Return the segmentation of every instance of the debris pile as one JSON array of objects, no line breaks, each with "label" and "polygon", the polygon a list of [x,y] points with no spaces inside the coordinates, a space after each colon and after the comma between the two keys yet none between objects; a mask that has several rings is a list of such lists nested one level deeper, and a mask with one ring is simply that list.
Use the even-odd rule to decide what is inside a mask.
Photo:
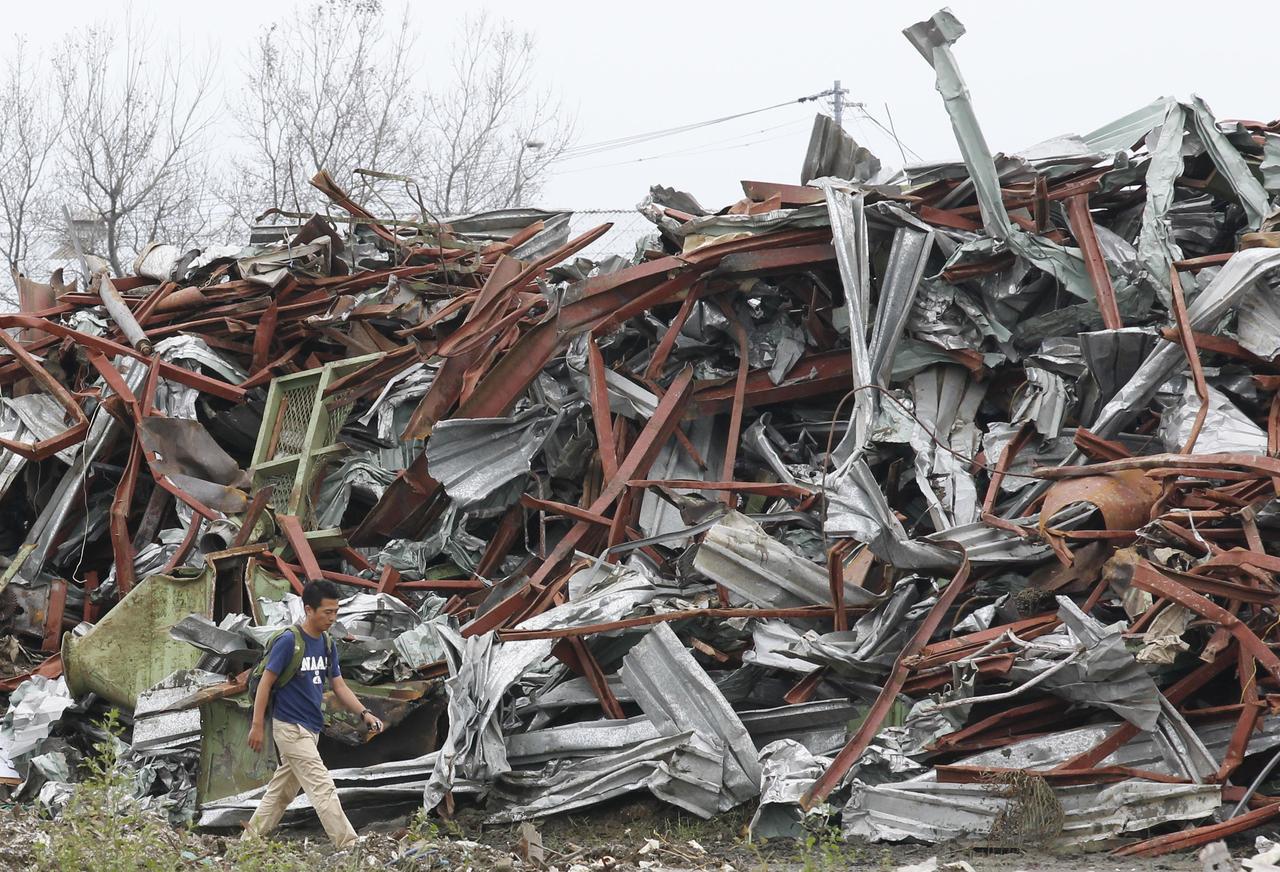
[{"label": "debris pile", "polygon": [[812,815],[836,816],[850,838],[1081,846],[1159,830],[1120,852],[1147,855],[1201,846],[1280,816],[1280,690],[1278,557],[1264,545],[1280,520],[1280,236],[1272,205],[1280,190],[1280,125],[1216,120],[1202,101],[1159,100],[1084,136],[1065,136],[1015,154],[990,154],[952,51],[964,28],[945,10],[905,33],[934,69],[964,160],[889,170],[819,116],[799,185],[744,181],[744,200],[715,213],[682,192],[655,186],[641,206],[655,232],[632,257],[575,259],[607,226],[569,240],[567,215],[516,210],[438,223],[383,220],[352,201],[325,172],[314,179],[343,217],[312,216],[241,249],[184,253],[158,244],[139,257],[132,277],[31,286],[32,312],[3,316],[0,628],[46,658],[1,686],[13,692],[0,736],[24,793],[55,806],[75,768],[76,734],[105,702],[128,712],[140,795],[206,827],[246,821],[274,762],[247,750],[246,673],[273,630],[301,617],[297,594],[308,579],[332,579],[349,592],[339,617],[343,674],[389,729],[372,739],[344,714],[332,717],[321,748],[356,824],[414,804],[447,813],[463,800],[480,803],[493,823],[575,811],[639,790],[704,818],[753,802],[753,836],[798,835]]}]

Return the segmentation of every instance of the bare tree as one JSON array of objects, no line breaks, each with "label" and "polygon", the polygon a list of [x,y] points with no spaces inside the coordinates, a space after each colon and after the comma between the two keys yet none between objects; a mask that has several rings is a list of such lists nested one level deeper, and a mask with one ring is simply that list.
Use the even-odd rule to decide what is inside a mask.
[{"label": "bare tree", "polygon": [[[571,127],[559,121],[559,104],[533,87],[533,40],[483,16],[468,21],[453,47],[457,54],[447,79],[429,93],[414,81],[419,39],[406,14],[389,22],[378,0],[326,0],[272,26],[259,38],[248,58],[246,98],[236,107],[248,153],[239,168],[247,181],[244,214],[271,206],[304,213],[323,204],[308,182],[318,169],[325,169],[356,197],[403,217],[423,206],[438,215],[511,204],[537,194],[548,164],[564,149]],[[425,202],[419,202],[418,192],[386,174],[420,179]]]},{"label": "bare tree", "polygon": [[295,211],[314,209],[322,200],[308,182],[318,169],[326,169],[358,197],[367,195],[373,178],[351,174],[358,168],[410,173],[420,158],[423,110],[412,84],[411,64],[416,39],[406,14],[389,30],[377,0],[328,0],[286,18],[263,33],[249,54],[246,98],[238,112],[249,153],[240,164],[252,210],[273,206]]},{"label": "bare tree", "polygon": [[[9,57],[0,87],[0,253],[7,263],[10,275],[30,273],[36,253],[46,238],[49,225],[48,168],[62,129],[47,98],[48,76],[30,61],[24,42],[18,41]],[[0,300],[16,305],[16,289],[3,288]]]},{"label": "bare tree", "polygon": [[535,88],[533,37],[515,30],[507,21],[495,22],[483,14],[466,19],[462,33],[452,46],[451,76],[432,91],[428,124],[431,137],[424,171],[426,187],[436,212],[449,215],[489,208],[504,208],[532,202],[540,191],[549,167],[562,153],[572,139],[574,122],[551,92]]},{"label": "bare tree", "polygon": [[211,63],[193,63],[180,49],[157,49],[145,31],[128,18],[119,32],[111,26],[91,26],[72,37],[56,59],[58,103],[66,125],[60,159],[66,200],[78,214],[102,222],[102,255],[119,276],[128,258],[151,238],[189,245],[207,225],[215,205],[199,185],[207,171],[202,138],[209,125],[207,101]]}]

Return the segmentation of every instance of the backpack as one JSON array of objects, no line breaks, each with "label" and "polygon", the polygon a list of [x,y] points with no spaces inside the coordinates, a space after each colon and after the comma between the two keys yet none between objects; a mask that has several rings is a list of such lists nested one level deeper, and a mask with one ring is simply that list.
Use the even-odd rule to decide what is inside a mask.
[{"label": "backpack", "polygon": [[[256,698],[257,691],[264,673],[270,652],[277,640],[286,633],[292,633],[294,642],[293,653],[290,660],[278,675],[272,689],[272,694],[278,688],[288,683],[297,673],[305,653],[305,644],[303,640],[303,632],[300,626],[294,624],[275,633],[269,640],[262,655],[250,674],[247,684],[251,707]],[[336,650],[332,639],[326,630],[323,635],[326,653],[331,657],[336,657]],[[269,698],[266,715],[269,719],[271,712],[271,702]]]}]

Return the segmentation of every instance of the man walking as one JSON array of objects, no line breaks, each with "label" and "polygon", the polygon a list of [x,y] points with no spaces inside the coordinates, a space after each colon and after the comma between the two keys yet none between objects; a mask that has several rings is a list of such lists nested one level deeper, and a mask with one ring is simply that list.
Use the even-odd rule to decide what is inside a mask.
[{"label": "man walking", "polygon": [[[304,790],[336,849],[345,851],[356,843],[357,835],[341,807],[332,778],[318,752],[317,741],[323,726],[323,699],[325,679],[329,680],[336,698],[347,710],[361,714],[367,727],[376,734],[383,726],[380,720],[364,707],[342,679],[336,649],[327,633],[337,619],[339,591],[330,581],[313,581],[307,584],[302,595],[305,617],[301,624],[277,635],[270,647],[254,700],[249,746],[257,753],[263,748],[267,712],[270,704],[272,735],[281,761],[245,831],[244,838],[263,836],[274,829],[300,788]],[[302,643],[301,658],[297,657],[297,641]]]}]

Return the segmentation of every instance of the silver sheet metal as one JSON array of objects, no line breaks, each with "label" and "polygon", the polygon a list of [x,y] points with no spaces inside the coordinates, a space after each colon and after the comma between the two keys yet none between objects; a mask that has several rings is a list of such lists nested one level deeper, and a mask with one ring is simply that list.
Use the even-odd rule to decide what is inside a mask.
[{"label": "silver sheet metal", "polygon": [[723,809],[724,788],[719,779],[724,774],[723,747],[692,729],[650,740],[620,752],[590,759],[557,761],[536,772],[506,772],[493,785],[492,798],[506,806],[488,817],[486,823],[499,824],[563,813],[599,803],[624,794],[644,789],[661,799],[707,820]]},{"label": "silver sheet metal", "polygon": [[[1268,448],[1268,435],[1224,394],[1208,384],[1209,408],[1191,453],[1198,454],[1221,453],[1236,453],[1266,455]],[[1162,413],[1158,433],[1166,451],[1177,453],[1186,444],[1202,404],[1192,381],[1188,379],[1178,402]]]},{"label": "silver sheet metal", "polygon": [[[981,783],[953,784],[907,782],[893,785],[856,785],[842,816],[844,835],[876,842],[912,839],[932,843],[965,839],[987,841],[1000,814],[1012,801],[1001,795],[1001,786]],[[1221,786],[1168,784],[1131,780],[1108,785],[1087,785],[1053,790],[1064,814],[1061,834],[1049,843],[1056,848],[1078,847],[1111,839],[1124,833],[1142,831],[1158,824],[1205,819],[1221,806]]]},{"label": "silver sheet metal", "polygon": [[1026,652],[1028,656],[1019,658],[1009,672],[1015,684],[1028,681],[1070,657],[1075,659],[1044,680],[1039,686],[1068,700],[1108,708],[1143,730],[1154,730],[1161,710],[1161,695],[1150,674],[1127,650],[1122,635],[1125,625],[1121,623],[1105,626],[1079,609],[1070,598],[1058,596],[1058,615],[1068,632],[1038,637]]},{"label": "silver sheet metal", "polygon": [[[807,814],[800,809],[800,801],[813,782],[829,768],[833,758],[814,755],[800,743],[787,739],[781,739],[762,748],[759,755],[762,771],[762,786],[759,804],[748,826],[749,839],[800,838],[806,835],[804,820]],[[820,806],[809,811],[808,815],[825,814],[827,808]]]},{"label": "silver sheet metal", "polygon": [[[538,406],[512,417],[446,420],[436,424],[427,443],[427,461],[429,474],[441,483],[449,497],[464,510],[482,504],[489,509],[503,509],[519,498],[533,459],[554,427],[556,419]],[[496,494],[502,498],[491,500]]]},{"label": "silver sheet metal", "polygon": [[194,747],[199,741],[201,730],[200,712],[198,706],[174,711],[174,705],[186,699],[202,688],[226,682],[228,676],[199,669],[177,671],[139,695],[133,714],[134,720],[131,749],[136,753],[154,753],[161,750],[187,746]]},{"label": "silver sheet metal", "polygon": [[869,371],[880,386],[887,387],[890,383],[896,347],[904,334],[904,328],[933,248],[934,231],[901,226],[895,232],[884,276],[880,284],[874,324],[869,344]]},{"label": "silver sheet metal", "polygon": [[[465,637],[443,625],[438,630],[445,644],[451,677],[447,680],[449,729],[440,749],[440,761],[424,791],[424,807],[433,809],[458,779],[489,783],[497,774],[510,770],[501,723],[501,707],[507,691],[521,675],[548,656],[555,643],[551,640],[498,642],[494,633]],[[557,606],[520,624],[519,629],[542,629],[614,621],[630,614],[637,605],[652,598],[653,592],[639,573],[634,572],[608,576],[609,583],[580,599]]]},{"label": "silver sheet metal", "polygon": [[0,734],[6,739],[5,746],[8,754],[14,762],[36,749],[41,742],[48,737],[53,726],[61,717],[63,712],[74,704],[74,700],[68,689],[64,678],[51,679],[37,675],[20,684],[10,696],[8,709],[0,723]]},{"label": "silver sheet metal", "polygon": [[[829,214],[833,245],[841,278],[849,324],[850,350],[852,361],[852,388],[865,388],[873,383],[870,352],[867,342],[870,308],[870,247],[863,194],[858,193],[851,195],[839,189],[827,179],[819,183],[823,189]],[[839,458],[859,454],[866,445],[872,421],[878,406],[878,397],[873,391],[861,390],[854,396],[849,428],[836,453]]]},{"label": "silver sheet metal", "polygon": [[[943,529],[977,521],[979,508],[976,483],[967,470],[968,463],[960,459],[975,456],[981,435],[973,422],[986,391],[986,383],[978,381],[962,366],[938,366],[924,370],[912,379],[912,393],[917,417],[928,424],[928,431],[918,423],[912,428],[911,445],[915,452],[916,483],[927,501],[935,529]],[[934,439],[940,440],[946,447],[940,447]]]},{"label": "silver sheet metal", "polygon": [[718,800],[721,812],[758,796],[761,776],[756,749],[746,729],[720,692],[667,624],[658,624],[624,658],[621,672],[625,683],[645,713],[666,737],[691,731],[723,749],[723,792]]},{"label": "silver sheet metal", "polygon": [[[695,553],[693,565],[696,570],[729,590],[743,601],[765,608],[783,608],[806,605],[825,605],[831,602],[831,590],[827,571],[805,559],[785,545],[769,536],[759,524],[737,511],[730,511],[708,531]],[[878,598],[866,589],[846,583],[844,593],[848,605],[860,606],[875,603]]]},{"label": "silver sheet metal", "polygon": [[824,480],[824,494],[827,501],[825,527],[827,534],[834,537],[848,537],[867,544],[876,556],[886,563],[905,570],[952,570],[960,564],[956,553],[934,543],[910,538],[889,505],[879,483],[865,462],[859,459],[852,459],[839,469],[827,475]]}]

